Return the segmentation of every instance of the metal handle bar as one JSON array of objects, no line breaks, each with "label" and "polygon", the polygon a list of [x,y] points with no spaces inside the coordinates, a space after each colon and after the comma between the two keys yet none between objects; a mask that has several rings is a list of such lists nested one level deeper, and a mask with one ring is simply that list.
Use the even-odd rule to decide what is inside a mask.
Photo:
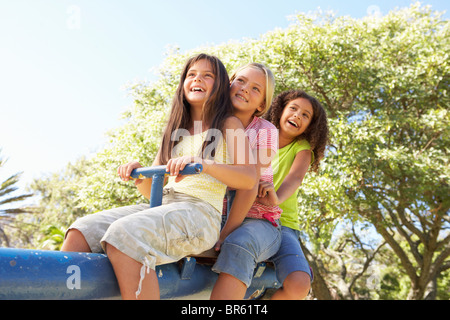
[{"label": "metal handle bar", "polygon": [[[166,167],[165,165],[159,165],[161,166],[157,166],[138,168],[133,170],[131,174],[131,177],[138,179],[153,178],[154,175],[164,175],[169,173],[165,171]],[[184,175],[197,174],[201,173],[202,171],[202,165],[198,163],[194,163],[190,164],[187,164],[183,170],[180,173]]]},{"label": "metal handle bar", "polygon": [[[152,178],[152,185],[150,199],[150,207],[160,206],[162,202],[163,188],[164,178],[167,173],[165,164],[160,166],[156,166],[140,168],[134,169],[131,173],[131,177],[135,179],[139,179]],[[197,174],[201,173],[203,168],[201,164],[197,163],[193,163],[191,164],[187,164],[180,174],[185,175]]]}]

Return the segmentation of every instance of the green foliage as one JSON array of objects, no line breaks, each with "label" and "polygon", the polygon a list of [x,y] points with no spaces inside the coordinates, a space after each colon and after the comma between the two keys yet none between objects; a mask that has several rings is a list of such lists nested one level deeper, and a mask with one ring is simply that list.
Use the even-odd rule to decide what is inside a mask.
[{"label": "green foliage", "polygon": [[62,227],[57,228],[59,227],[52,225],[48,225],[44,231],[44,235],[45,235],[42,241],[41,245],[43,249],[54,250],[60,250],[61,247],[63,243],[66,230],[66,228]]},{"label": "green foliage", "polygon": [[[11,233],[7,230],[15,227],[13,224],[17,215],[29,212],[32,208],[17,205],[19,203],[33,196],[33,194],[14,194],[19,189],[16,185],[19,181],[21,173],[16,173],[9,177],[5,180],[0,182],[0,245],[10,246]],[[0,168],[6,164],[6,160],[0,156]]]},{"label": "green foliage", "polygon": [[[68,227],[78,216],[114,207],[143,201],[132,183],[122,183],[115,172],[120,164],[136,159],[144,165],[151,165],[157,151],[160,137],[183,64],[188,57],[198,52],[207,52],[218,56],[230,71],[252,60],[270,66],[277,80],[276,94],[292,88],[300,88],[317,97],[328,111],[332,145],[328,149],[319,174],[309,173],[299,192],[300,220],[311,264],[320,266],[314,274],[324,279],[329,292],[323,295],[345,298],[420,299],[425,297],[432,282],[438,283],[437,288],[448,281],[448,271],[450,267],[449,172],[448,160],[449,142],[450,24],[428,8],[415,4],[409,8],[396,10],[383,17],[369,17],[358,19],[328,15],[296,15],[290,27],[265,34],[258,39],[251,39],[198,49],[184,53],[173,50],[160,67],[158,80],[151,83],[137,83],[128,88],[135,102],[124,115],[124,125],[109,131],[110,142],[91,159],[83,159],[50,177],[36,180],[31,188],[42,196],[39,223],[44,228],[34,238],[43,242],[46,226]],[[376,294],[366,289],[372,265],[393,267],[380,276]],[[313,289],[316,297],[321,297],[318,287]],[[349,262],[357,272],[349,272]],[[347,232],[336,232],[341,228],[348,228]],[[335,267],[339,256],[341,268]],[[364,228],[351,227],[362,224]]]}]

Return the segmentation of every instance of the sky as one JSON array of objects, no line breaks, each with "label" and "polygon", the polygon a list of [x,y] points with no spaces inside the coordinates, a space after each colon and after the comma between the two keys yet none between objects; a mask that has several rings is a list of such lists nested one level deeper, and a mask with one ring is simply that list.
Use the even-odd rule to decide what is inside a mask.
[{"label": "sky", "polygon": [[[136,82],[156,80],[154,71],[162,62],[170,47],[178,47],[184,52],[200,46],[221,44],[234,40],[254,38],[277,28],[287,28],[291,22],[288,17],[298,12],[314,12],[320,7],[323,11],[333,10],[336,14],[360,18],[370,14],[385,14],[398,7],[409,7],[413,0],[360,0],[354,1],[312,0],[234,0],[222,1],[200,0],[195,1],[175,0],[160,1],[144,0],[0,0],[0,157],[8,159],[6,165],[0,168],[0,182],[16,172],[24,172],[19,185],[22,189],[35,178],[39,178],[62,169],[70,162],[75,162],[80,156],[88,156],[100,150],[107,140],[106,132],[122,124],[121,115],[132,103],[132,99],[126,94],[125,85]],[[450,3],[446,0],[423,0],[422,4],[430,4],[433,10],[446,11],[444,17],[448,20]]]}]

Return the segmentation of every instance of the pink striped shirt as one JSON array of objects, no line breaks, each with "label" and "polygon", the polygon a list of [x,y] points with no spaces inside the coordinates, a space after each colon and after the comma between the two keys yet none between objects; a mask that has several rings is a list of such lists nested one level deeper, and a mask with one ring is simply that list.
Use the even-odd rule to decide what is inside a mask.
[{"label": "pink striped shirt", "polygon": [[[249,139],[250,146],[255,150],[258,149],[269,149],[275,152],[278,152],[278,131],[274,125],[268,121],[257,117],[254,117],[251,123],[247,127],[245,131]],[[267,219],[274,225],[276,225],[275,220],[280,218],[282,210],[279,206],[267,206],[255,201],[247,214],[248,218]],[[273,172],[271,164],[261,172],[260,180],[267,181],[273,183]],[[224,200],[223,212],[226,216],[227,211],[226,198]],[[264,161],[271,162],[271,159],[260,159],[264,164]]]}]

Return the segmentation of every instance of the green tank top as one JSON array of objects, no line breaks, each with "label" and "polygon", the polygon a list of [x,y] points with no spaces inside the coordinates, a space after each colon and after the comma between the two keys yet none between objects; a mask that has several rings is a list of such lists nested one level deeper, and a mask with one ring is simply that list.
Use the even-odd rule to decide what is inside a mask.
[{"label": "green tank top", "polygon": [[[309,142],[305,140],[295,141],[278,150],[277,154],[272,162],[273,172],[273,178],[275,190],[278,190],[288,173],[298,152],[311,149]],[[298,215],[297,192],[294,192],[289,198],[278,206],[283,210],[280,220],[282,225],[299,231]]]}]

